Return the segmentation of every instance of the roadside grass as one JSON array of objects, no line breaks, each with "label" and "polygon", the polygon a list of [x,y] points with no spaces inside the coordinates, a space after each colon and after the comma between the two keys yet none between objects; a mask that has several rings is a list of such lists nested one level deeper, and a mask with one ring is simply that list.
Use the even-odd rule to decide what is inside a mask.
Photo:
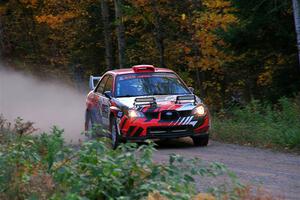
[{"label": "roadside grass", "polygon": [[[75,146],[65,143],[62,130],[54,126],[49,133],[31,135],[35,130],[30,122],[24,123],[20,118],[13,124],[8,123],[0,116],[0,199],[6,200],[39,199],[65,199],[69,200],[104,199],[180,199],[225,199],[239,199],[240,191],[244,189],[233,173],[228,170],[222,163],[204,163],[198,159],[187,159],[177,155],[170,155],[168,163],[157,163],[152,160],[152,155],[155,150],[154,144],[150,142],[146,145],[139,146],[133,143],[123,144],[116,150],[112,150],[106,138],[89,140]],[[214,179],[227,177],[223,184],[215,183],[200,194],[196,189],[195,179],[196,175],[202,180],[208,178]]]},{"label": "roadside grass", "polygon": [[216,114],[213,118],[212,138],[216,140],[232,143],[278,149],[284,150],[299,151],[300,149],[300,94],[296,99],[281,98],[276,106],[254,100],[250,104],[243,108],[234,108],[229,111]]}]

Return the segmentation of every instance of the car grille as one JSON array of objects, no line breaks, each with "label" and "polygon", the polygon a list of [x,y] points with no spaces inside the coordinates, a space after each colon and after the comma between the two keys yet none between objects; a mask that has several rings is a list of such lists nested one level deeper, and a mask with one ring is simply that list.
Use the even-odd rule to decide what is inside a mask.
[{"label": "car grille", "polygon": [[145,112],[144,114],[147,119],[158,119],[159,117],[159,112]]},{"label": "car grille", "polygon": [[[191,110],[185,111],[167,110],[161,112],[161,117],[160,115],[161,120],[165,121],[169,121],[176,120],[180,117],[186,117],[191,116]],[[160,112],[145,112],[144,114],[147,119],[149,120],[154,119],[158,119],[159,117]],[[171,116],[170,114],[171,112]]]},{"label": "car grille", "polygon": [[181,125],[183,126],[163,127],[149,127],[147,130],[147,135],[151,137],[158,138],[174,138],[188,136],[193,135],[192,126],[188,125]]},{"label": "car grille", "polygon": [[180,117],[184,117],[191,116],[191,112],[193,111],[189,110],[187,111],[178,111]]},{"label": "car grille", "polygon": [[166,110],[167,111],[162,111],[161,114],[161,120],[166,121],[171,121],[176,120],[180,117],[186,117],[191,115],[191,111],[190,110],[188,111],[184,111]]},{"label": "car grille", "polygon": [[164,111],[162,111],[161,114],[161,120],[168,121],[175,120],[179,118],[179,114],[178,112],[173,110],[174,111],[168,110]]}]

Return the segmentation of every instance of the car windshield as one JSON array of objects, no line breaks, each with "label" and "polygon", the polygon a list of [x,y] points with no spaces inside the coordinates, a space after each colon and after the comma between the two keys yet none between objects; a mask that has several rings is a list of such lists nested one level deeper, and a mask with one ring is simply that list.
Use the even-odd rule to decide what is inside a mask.
[{"label": "car windshield", "polygon": [[190,91],[186,87],[175,74],[171,73],[159,73],[142,73],[132,74],[120,75],[117,77],[115,90],[116,92],[116,97],[130,97],[138,96],[161,95],[179,95],[190,94]]}]

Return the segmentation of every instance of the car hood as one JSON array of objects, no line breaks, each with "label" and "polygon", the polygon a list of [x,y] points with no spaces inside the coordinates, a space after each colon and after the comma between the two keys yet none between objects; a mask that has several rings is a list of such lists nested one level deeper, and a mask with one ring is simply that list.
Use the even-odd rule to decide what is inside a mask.
[{"label": "car hood", "polygon": [[[180,95],[155,95],[153,96],[148,96],[130,97],[125,97],[117,98],[118,101],[129,108],[133,108],[134,106],[135,99],[138,98],[153,97],[156,99],[157,107],[161,109],[159,110],[191,110],[196,106],[192,103],[178,104],[175,103],[176,101],[177,96],[182,96]],[[201,101],[196,95],[196,103],[200,103]],[[149,107],[149,105],[147,105],[143,107]]]}]

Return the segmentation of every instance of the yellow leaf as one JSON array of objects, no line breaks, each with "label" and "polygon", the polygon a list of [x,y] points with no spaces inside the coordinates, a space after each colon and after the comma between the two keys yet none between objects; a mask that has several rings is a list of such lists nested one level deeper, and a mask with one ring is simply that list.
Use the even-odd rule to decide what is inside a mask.
[{"label": "yellow leaf", "polygon": [[200,193],[193,199],[196,200],[215,200],[216,198],[210,194],[206,193]]},{"label": "yellow leaf", "polygon": [[147,200],[168,200],[168,199],[157,192],[151,192],[153,193],[149,193]]}]

